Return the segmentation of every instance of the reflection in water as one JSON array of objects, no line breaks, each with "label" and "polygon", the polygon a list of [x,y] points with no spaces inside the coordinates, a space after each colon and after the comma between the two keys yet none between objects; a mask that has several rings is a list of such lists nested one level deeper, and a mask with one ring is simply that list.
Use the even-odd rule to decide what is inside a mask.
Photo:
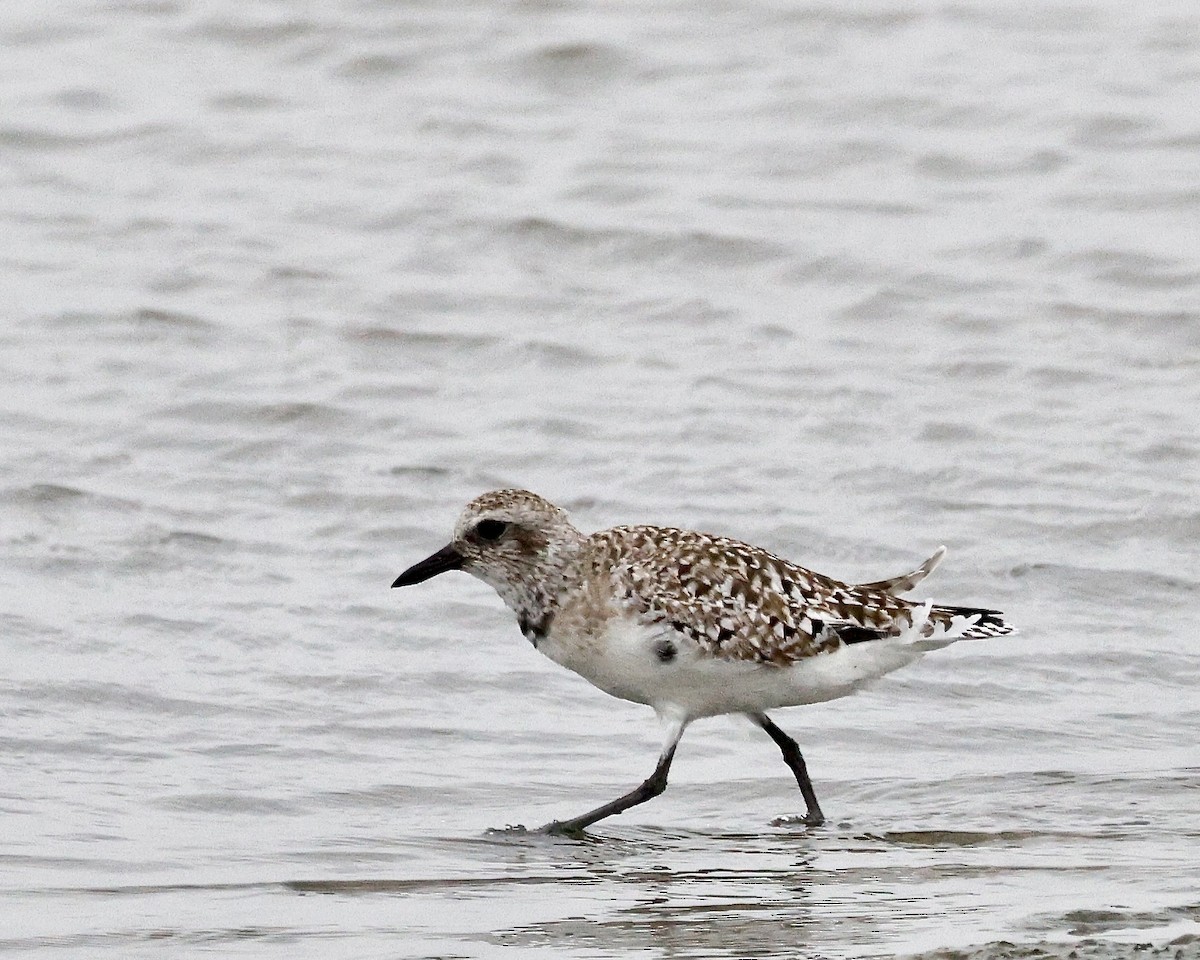
[{"label": "reflection in water", "polygon": [[[505,947],[593,950],[621,955],[647,950],[666,956],[795,956],[797,948],[815,935],[810,896],[817,874],[813,867],[814,853],[804,836],[721,833],[633,828],[612,836],[577,841],[540,837],[528,846],[511,840],[509,850],[527,871],[541,862],[556,872],[554,897],[577,903],[581,912],[572,916],[573,910],[545,919],[502,925],[488,940]],[[606,905],[601,915],[594,915],[597,902]]]}]

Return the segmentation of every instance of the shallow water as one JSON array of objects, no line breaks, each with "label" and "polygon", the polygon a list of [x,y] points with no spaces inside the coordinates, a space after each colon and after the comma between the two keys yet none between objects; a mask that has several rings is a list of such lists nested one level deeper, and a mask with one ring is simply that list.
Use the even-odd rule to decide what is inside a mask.
[{"label": "shallow water", "polygon": [[[0,951],[68,956],[518,957],[869,957],[964,949],[1114,956],[1151,942],[1162,955],[1200,957],[1200,747],[1198,599],[1200,346],[1199,14],[1193,4],[751,3],[126,3],[5,5],[0,13],[0,252],[0,618]],[[650,711],[611,700],[532,652],[488,588],[461,575],[392,593],[394,575],[444,542],[461,504],[485,488],[527,485],[571,509],[582,527],[658,521],[738,536],[845,579],[869,580],[908,569],[943,542],[951,552],[927,588],[937,600],[1002,606],[1022,635],[942,650],[857,697],[775,716],[801,742],[830,823],[819,831],[771,824],[802,803],[771,742],[741,720],[705,720],[687,731],[665,796],[572,842],[503,829],[581,812],[647,776],[659,745]]]}]

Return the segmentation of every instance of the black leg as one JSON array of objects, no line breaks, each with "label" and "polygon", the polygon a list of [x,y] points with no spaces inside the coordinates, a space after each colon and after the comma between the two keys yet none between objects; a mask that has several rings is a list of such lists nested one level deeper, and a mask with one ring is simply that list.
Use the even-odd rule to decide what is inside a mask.
[{"label": "black leg", "polygon": [[747,715],[751,720],[762,728],[774,741],[780,749],[784,759],[794,774],[807,807],[805,822],[811,826],[821,825],[825,819],[818,802],[801,752],[797,743],[777,726],[763,712]]},{"label": "black leg", "polygon": [[542,832],[561,835],[578,835],[595,822],[624,811],[660,795],[666,788],[669,769],[678,743],[685,725],[681,723],[672,725],[656,768],[652,775],[632,791],[614,800],[577,817],[562,821],[553,821],[542,828]]}]

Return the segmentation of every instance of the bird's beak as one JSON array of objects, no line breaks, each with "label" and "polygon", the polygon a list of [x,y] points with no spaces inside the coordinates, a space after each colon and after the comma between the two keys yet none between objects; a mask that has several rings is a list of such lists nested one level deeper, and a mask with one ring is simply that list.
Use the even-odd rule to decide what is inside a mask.
[{"label": "bird's beak", "polygon": [[463,569],[463,557],[452,545],[448,545],[432,555],[409,568],[400,575],[392,584],[393,588],[420,583],[444,572]]}]

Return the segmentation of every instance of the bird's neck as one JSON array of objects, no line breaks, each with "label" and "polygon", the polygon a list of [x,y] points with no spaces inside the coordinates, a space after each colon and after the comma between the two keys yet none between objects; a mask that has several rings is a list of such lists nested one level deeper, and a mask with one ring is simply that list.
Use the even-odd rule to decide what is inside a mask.
[{"label": "bird's neck", "polygon": [[555,545],[546,551],[536,569],[536,574],[500,592],[507,605],[516,614],[522,634],[535,645],[550,631],[554,619],[563,600],[581,580],[580,556],[582,543],[571,542]]}]

